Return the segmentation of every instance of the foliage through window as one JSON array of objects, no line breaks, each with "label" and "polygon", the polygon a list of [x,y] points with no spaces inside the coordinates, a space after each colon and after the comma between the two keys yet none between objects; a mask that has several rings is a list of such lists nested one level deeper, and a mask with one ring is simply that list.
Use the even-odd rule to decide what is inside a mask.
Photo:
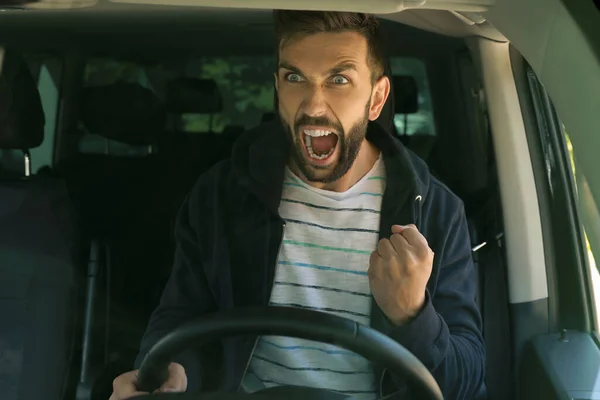
[{"label": "foliage through window", "polygon": [[[251,128],[259,124],[265,114],[274,113],[274,83],[275,59],[271,56],[232,56],[230,57],[202,57],[183,61],[173,60],[148,65],[127,61],[103,58],[92,58],[87,60],[84,75],[84,86],[110,85],[119,82],[136,83],[153,91],[162,102],[166,101],[166,90],[168,82],[181,77],[213,80],[216,85],[223,104],[220,112],[212,114],[186,114],[170,115],[168,125],[165,129],[197,134],[210,132],[221,133],[232,127],[243,130]],[[431,98],[425,65],[421,60],[394,56],[390,61],[393,75],[408,75],[414,77],[418,88],[418,112],[406,115],[397,113],[394,120],[398,134],[435,136],[436,132],[434,122]],[[128,155],[147,154],[148,148],[127,145],[86,133],[80,141],[79,150],[85,153],[106,153]]]},{"label": "foliage through window", "polygon": [[577,171],[577,161],[576,154],[567,131],[563,125],[563,129],[571,162],[571,168],[575,183],[576,192],[578,199],[579,207],[585,240],[589,268],[592,281],[592,285],[595,304],[597,321],[600,322],[600,271],[598,270],[590,240],[594,241],[594,243],[599,243],[600,237],[600,211],[591,193],[585,176]]},{"label": "foliage through window", "polygon": [[183,77],[213,80],[217,85],[223,104],[221,112],[215,115],[203,114],[186,114],[175,116],[181,119],[180,129],[187,132],[222,132],[227,126],[234,125],[242,126],[247,129],[258,124],[264,113],[273,112],[274,86],[273,81],[274,61],[272,57],[238,57],[203,57],[184,62],[173,61],[149,66],[128,62],[105,59],[91,59],[87,62],[84,79],[86,86],[106,85],[120,82],[137,83],[151,90],[164,102],[167,83],[176,78]]}]

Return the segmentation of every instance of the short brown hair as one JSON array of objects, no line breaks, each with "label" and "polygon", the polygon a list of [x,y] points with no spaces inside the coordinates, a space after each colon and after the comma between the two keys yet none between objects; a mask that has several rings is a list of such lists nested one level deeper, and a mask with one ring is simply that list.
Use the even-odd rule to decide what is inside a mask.
[{"label": "short brown hair", "polygon": [[368,62],[372,71],[372,81],[374,82],[384,75],[384,60],[383,47],[379,31],[379,23],[376,17],[370,14],[345,12],[302,11],[275,10],[273,14],[275,23],[275,29],[277,44],[277,54],[290,40],[318,33],[355,31],[367,39],[368,53]]}]

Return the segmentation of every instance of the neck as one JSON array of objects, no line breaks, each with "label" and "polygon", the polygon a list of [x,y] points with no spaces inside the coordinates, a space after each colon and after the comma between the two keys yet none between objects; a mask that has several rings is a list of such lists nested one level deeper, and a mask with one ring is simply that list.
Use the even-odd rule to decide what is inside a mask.
[{"label": "neck", "polygon": [[334,182],[326,183],[315,182],[307,181],[303,175],[299,173],[298,168],[294,165],[290,165],[290,169],[306,183],[316,188],[326,190],[337,192],[344,192],[348,190],[364,177],[373,167],[379,156],[380,152],[378,148],[369,141],[365,139],[362,144],[360,149],[354,162],[347,172],[341,178]]}]

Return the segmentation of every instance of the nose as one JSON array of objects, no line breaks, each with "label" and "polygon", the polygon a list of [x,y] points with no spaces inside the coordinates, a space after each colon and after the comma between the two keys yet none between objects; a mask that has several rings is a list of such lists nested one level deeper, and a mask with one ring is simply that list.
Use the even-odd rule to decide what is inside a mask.
[{"label": "nose", "polygon": [[312,117],[317,117],[326,114],[326,108],[327,108],[323,89],[317,85],[311,85],[307,90],[303,106],[305,114]]}]

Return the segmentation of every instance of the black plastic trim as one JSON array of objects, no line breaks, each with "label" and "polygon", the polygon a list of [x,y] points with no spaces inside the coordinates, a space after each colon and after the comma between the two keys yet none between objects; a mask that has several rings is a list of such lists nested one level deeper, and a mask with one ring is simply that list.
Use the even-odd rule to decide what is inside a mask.
[{"label": "black plastic trim", "polygon": [[[536,301],[521,303],[516,303],[510,304],[511,328],[513,340],[513,346],[515,349],[517,363],[522,357],[524,349],[529,341],[538,336],[548,333],[547,323],[548,319],[548,299],[541,299]],[[513,369],[518,372],[518,365],[514,365]]]},{"label": "black plastic trim", "polygon": [[[542,160],[532,158],[532,164],[536,178],[536,185],[546,193],[540,193],[539,198],[547,202],[549,215],[541,215],[546,229],[545,248],[551,247],[553,256],[547,266],[548,276],[553,278],[550,296],[551,306],[556,309],[558,328],[579,330],[589,332],[593,322],[591,291],[582,227],[578,219],[575,186],[565,139],[562,130],[562,125],[545,90],[530,67],[522,57],[513,57],[518,90],[523,109],[523,114],[530,122],[527,131],[528,141],[532,154],[537,151],[543,155]],[[543,173],[544,179],[539,179]]]},{"label": "black plastic trim", "polygon": [[555,399],[584,400],[600,399],[600,391],[596,382],[600,369],[600,351],[593,335],[572,331],[564,330],[559,333],[544,335],[535,338],[526,348],[521,369],[528,372],[519,383],[519,399],[539,399],[550,400]]}]

